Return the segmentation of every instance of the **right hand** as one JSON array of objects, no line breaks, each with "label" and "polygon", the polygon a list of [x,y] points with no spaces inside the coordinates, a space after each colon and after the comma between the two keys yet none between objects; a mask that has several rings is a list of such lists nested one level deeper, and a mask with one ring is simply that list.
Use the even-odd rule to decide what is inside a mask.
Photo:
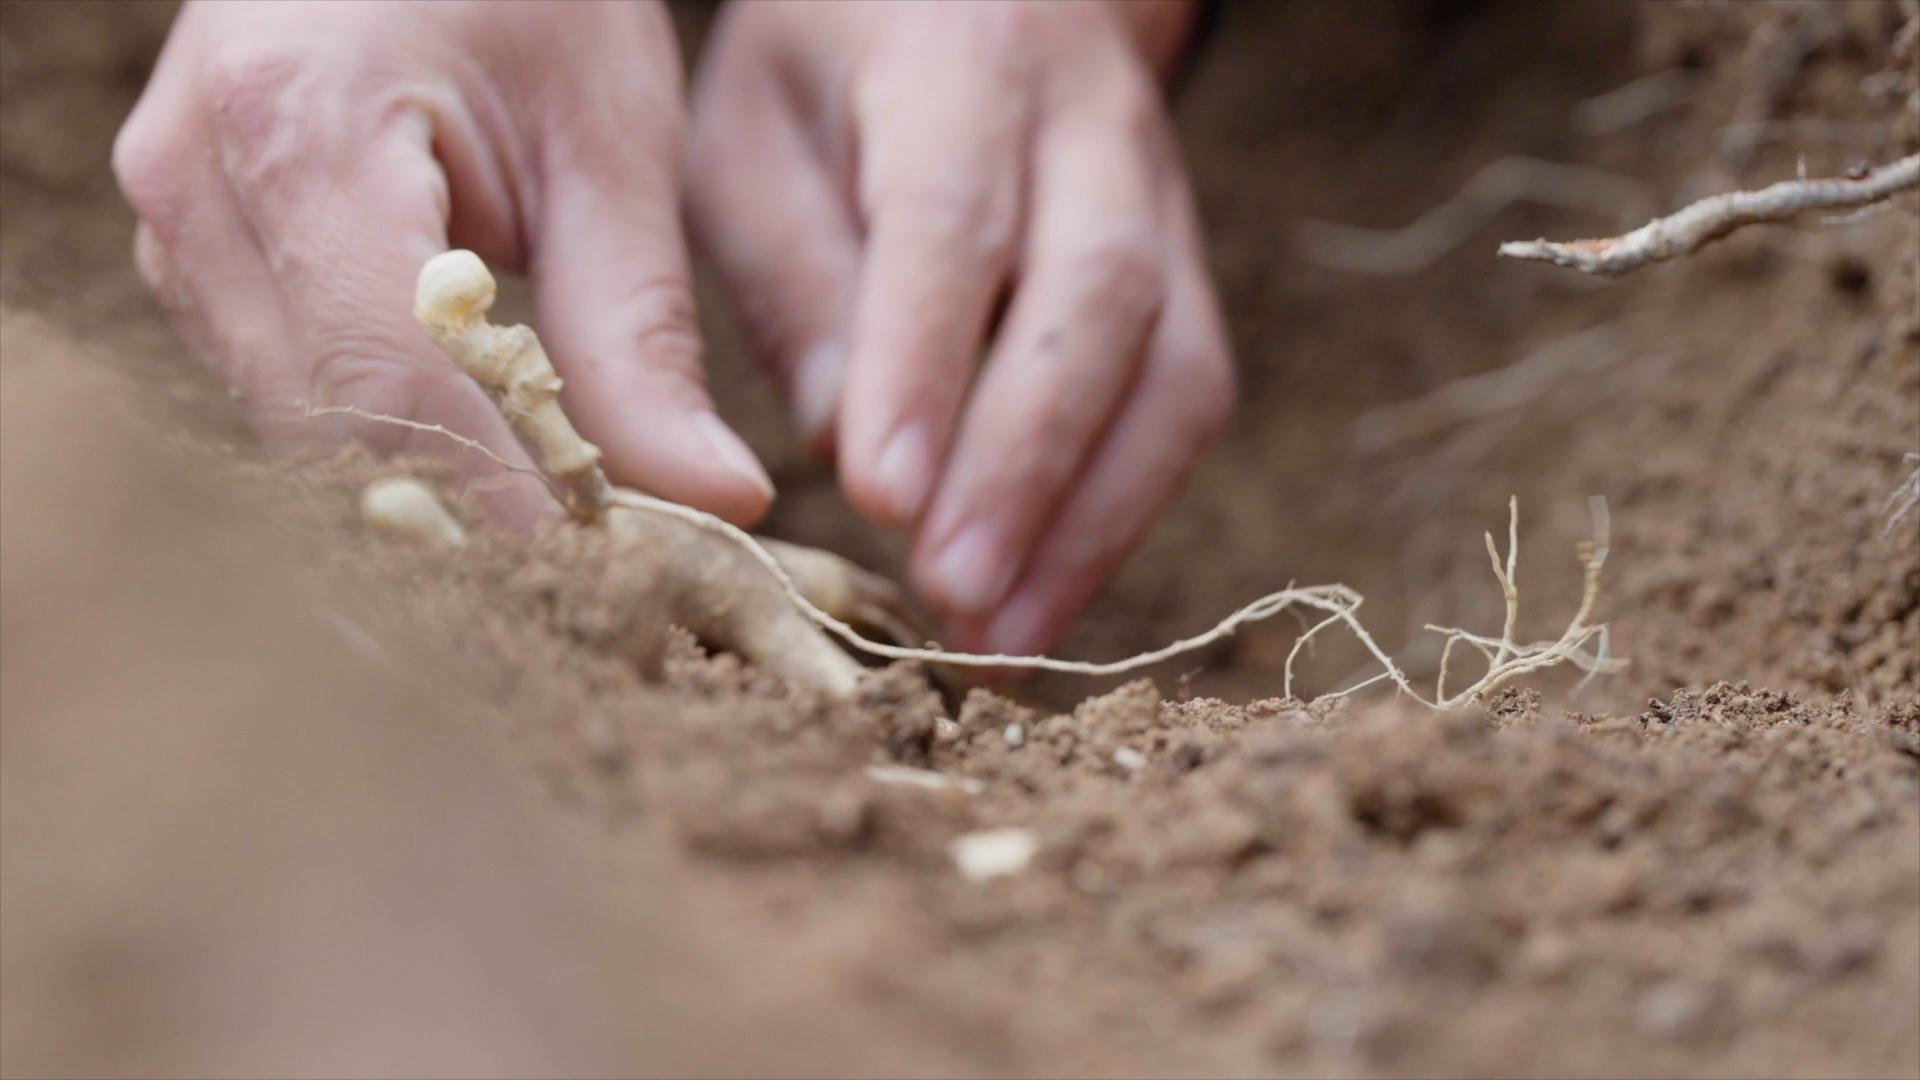
[{"label": "right hand", "polygon": [[[453,443],[407,429],[305,417],[300,404],[343,405],[449,427],[519,465],[531,464],[492,402],[428,341],[411,314],[415,277],[424,261],[454,245],[473,249],[494,266],[532,270],[541,334],[567,387],[566,406],[583,436],[601,446],[611,479],[748,524],[766,512],[773,487],[748,447],[716,416],[705,386],[678,200],[685,124],[681,68],[669,18],[660,4],[495,2],[377,5],[278,0],[255,3],[190,3],[179,17],[149,85],[114,145],[113,168],[139,218],[137,264],[188,343],[243,395],[264,438],[276,445],[328,443],[356,433],[384,450],[455,454]],[[489,502],[508,519],[525,525],[550,507],[543,490],[529,481],[497,491]]]}]

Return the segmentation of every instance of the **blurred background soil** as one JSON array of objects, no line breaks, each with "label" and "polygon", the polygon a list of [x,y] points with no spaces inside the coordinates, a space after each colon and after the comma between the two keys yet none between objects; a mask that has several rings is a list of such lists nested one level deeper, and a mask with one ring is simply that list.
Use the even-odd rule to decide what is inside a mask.
[{"label": "blurred background soil", "polygon": [[[1883,504],[1920,448],[1920,233],[1913,198],[1857,223],[1756,229],[1615,283],[1492,258],[1500,239],[1605,235],[1706,193],[1920,150],[1920,4],[1405,3],[1232,5],[1175,104],[1243,371],[1242,412],[1179,506],[1065,648],[1100,660],[1163,644],[1290,580],[1354,585],[1380,642],[1426,676],[1438,658],[1425,622],[1492,630],[1501,610],[1480,537],[1521,497],[1522,636],[1552,636],[1576,600],[1589,493],[1610,499],[1614,546],[1601,611],[1633,668],[1571,701],[1557,678],[1441,719],[1376,698],[1316,706],[1274,697],[1299,625],[1279,619],[1125,687],[1054,678],[952,706],[903,669],[851,704],[820,700],[684,646],[658,684],[598,651],[542,554],[492,536],[455,563],[382,546],[354,523],[356,485],[398,467],[355,456],[300,470],[262,462],[234,408],[175,342],[131,270],[131,222],[105,164],[173,12],[167,4],[0,3],[0,348],[5,532],[0,551],[0,1073],[587,1072],[1920,1075],[1920,522],[1882,536]],[[1373,276],[1331,267],[1306,219],[1395,230],[1449,199],[1490,163],[1521,155],[1610,173],[1601,208],[1501,207],[1423,269]],[[720,404],[766,458],[782,494],[768,531],[896,570],[904,540],[863,525],[794,442],[712,290],[703,299]],[[1042,843],[1027,873],[974,885],[956,875],[944,845],[970,828],[1026,826]],[[1308,697],[1367,675],[1360,650],[1324,637],[1301,671]],[[863,766],[920,765],[979,779],[978,795],[876,783]],[[675,10],[696,52],[709,9]]]}]

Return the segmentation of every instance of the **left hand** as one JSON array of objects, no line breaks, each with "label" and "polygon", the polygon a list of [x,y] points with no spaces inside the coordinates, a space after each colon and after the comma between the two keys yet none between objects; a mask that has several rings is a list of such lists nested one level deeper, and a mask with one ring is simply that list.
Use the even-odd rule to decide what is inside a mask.
[{"label": "left hand", "polygon": [[1235,391],[1231,357],[1182,167],[1152,67],[1169,67],[1187,23],[1183,5],[1018,0],[1001,4],[736,3],[723,11],[695,90],[688,187],[693,227],[728,279],[751,334],[781,374],[803,431],[820,450],[837,449],[843,487],[860,510],[885,523],[918,522],[910,574],[963,649],[1028,654],[1048,648],[1125,562],[1229,416]]}]

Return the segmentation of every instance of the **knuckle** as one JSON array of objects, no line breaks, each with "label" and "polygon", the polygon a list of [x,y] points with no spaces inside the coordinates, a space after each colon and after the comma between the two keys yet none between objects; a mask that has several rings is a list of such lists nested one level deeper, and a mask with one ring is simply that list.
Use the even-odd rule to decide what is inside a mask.
[{"label": "knuckle", "polygon": [[1079,255],[1072,271],[1089,285],[1092,301],[1103,308],[1136,311],[1157,307],[1163,298],[1165,281],[1163,254],[1154,229],[1145,225],[1135,228],[1113,230],[1091,239]]},{"label": "knuckle", "polygon": [[340,325],[313,330],[308,336],[309,353],[313,363],[308,387],[316,401],[324,405],[349,404],[372,411],[401,416],[409,416],[417,397],[418,381],[423,365],[416,364],[408,343],[400,340],[398,336],[375,327]]},{"label": "knuckle", "polygon": [[610,317],[635,346],[649,382],[654,382],[676,399],[691,394],[705,400],[702,366],[703,348],[692,295],[687,282],[678,278],[662,278],[640,284]]},{"label": "knuckle", "polygon": [[873,218],[877,219],[877,227],[899,239],[900,246],[943,261],[966,265],[1000,267],[1010,262],[1017,248],[1019,218],[1017,196],[987,182],[938,185],[917,182],[898,184],[875,193]]},{"label": "knuckle", "polygon": [[217,125],[231,138],[243,141],[262,137],[293,113],[292,94],[308,65],[297,51],[278,45],[247,45],[227,48],[209,62],[206,78],[211,110]]},{"label": "knuckle", "polygon": [[237,184],[256,185],[271,183],[301,140],[293,133],[303,123],[302,90],[310,64],[298,51],[275,45],[233,48],[210,62],[206,78],[212,124],[221,148],[223,163]]},{"label": "knuckle", "polygon": [[1112,106],[1117,127],[1133,140],[1149,145],[1156,145],[1166,136],[1167,118],[1164,104],[1156,89],[1137,73],[1130,70],[1128,76],[1112,94]]},{"label": "knuckle", "polygon": [[173,138],[146,111],[136,111],[117,135],[112,148],[111,167],[121,191],[140,219],[162,232],[171,233],[185,214],[184,197],[187,187],[182,178],[181,158]]},{"label": "knuckle", "polygon": [[983,22],[993,37],[993,43],[1004,47],[1024,42],[1043,40],[1055,33],[1059,18],[1054,5],[1024,3],[991,6],[985,9]]},{"label": "knuckle", "polygon": [[1007,53],[1042,53],[1074,44],[1077,35],[1085,31],[1089,12],[1077,5],[1046,1],[988,5],[961,5],[972,17],[985,44]]},{"label": "knuckle", "polygon": [[[417,365],[391,352],[373,351],[377,343],[364,337],[358,347],[344,335],[333,339],[327,351],[318,358],[309,380],[308,397],[313,404],[323,407],[349,406],[373,415],[418,419],[426,402],[441,385],[463,376],[452,370],[443,371]],[[399,452],[406,448],[413,433],[401,427],[355,419],[343,427],[379,454]]]}]

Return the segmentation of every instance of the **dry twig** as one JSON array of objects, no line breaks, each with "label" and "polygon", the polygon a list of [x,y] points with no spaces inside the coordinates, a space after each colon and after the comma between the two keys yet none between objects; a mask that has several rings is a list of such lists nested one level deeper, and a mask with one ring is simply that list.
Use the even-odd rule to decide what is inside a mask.
[{"label": "dry twig", "polygon": [[1737,191],[1706,198],[1624,235],[1602,239],[1558,243],[1541,240],[1503,243],[1498,250],[1501,256],[1554,263],[1588,273],[1615,276],[1651,263],[1691,253],[1710,242],[1748,224],[1788,221],[1804,211],[1865,206],[1920,185],[1920,155],[1913,155],[1874,169],[1835,178],[1785,181],[1757,191]]}]

